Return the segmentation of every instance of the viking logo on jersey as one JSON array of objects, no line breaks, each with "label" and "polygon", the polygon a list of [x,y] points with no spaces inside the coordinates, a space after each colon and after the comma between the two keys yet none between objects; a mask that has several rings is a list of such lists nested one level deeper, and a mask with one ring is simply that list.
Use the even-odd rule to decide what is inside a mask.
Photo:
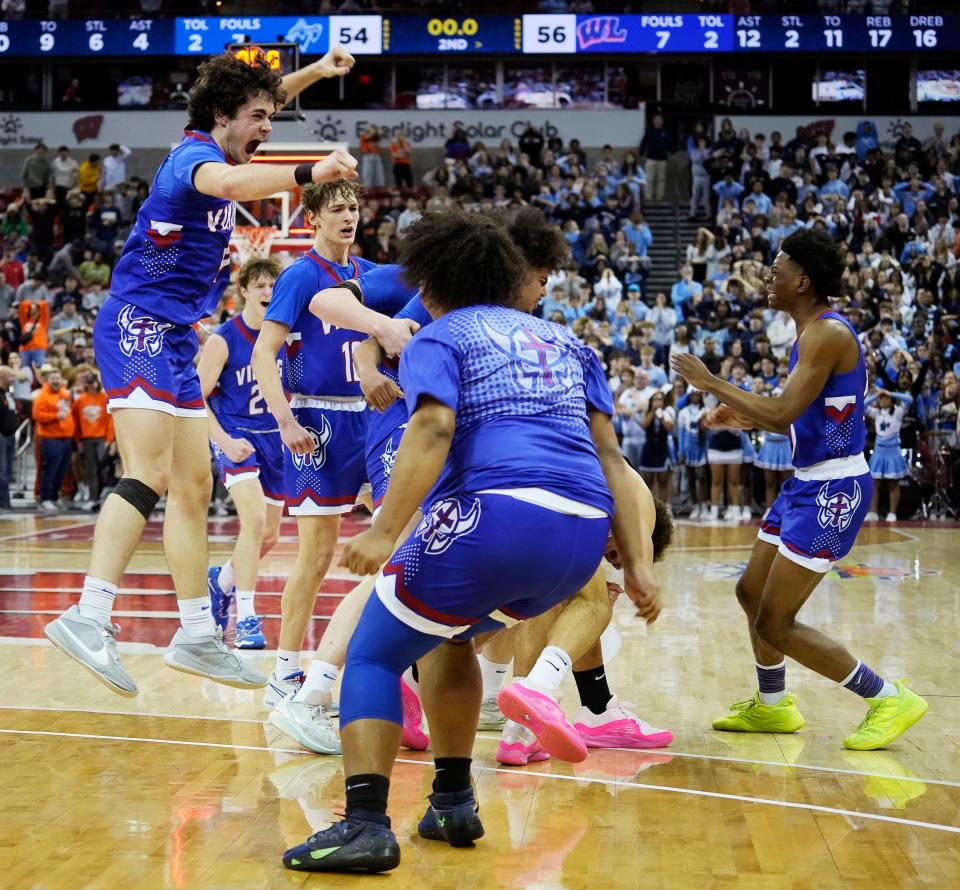
[{"label": "viking logo on jersey", "polygon": [[416,535],[426,543],[425,553],[434,555],[444,552],[456,540],[474,531],[478,525],[481,513],[481,505],[479,499],[474,499],[469,509],[465,513],[460,501],[451,498],[435,503],[416,529]]},{"label": "viking logo on jersey", "polygon": [[816,501],[820,509],[818,513],[818,521],[822,528],[832,527],[842,532],[849,526],[861,502],[862,496],[861,490],[858,482],[854,481],[854,489],[852,494],[841,492],[829,493],[830,482],[826,482],[818,493]]},{"label": "viking logo on jersey", "polygon": [[292,459],[295,467],[299,470],[309,467],[319,469],[324,466],[326,458],[326,447],[332,436],[332,430],[326,418],[320,415],[321,422],[319,431],[309,426],[304,428],[313,436],[315,446],[314,451],[306,455],[298,454],[292,454]]},{"label": "viking logo on jersey", "polygon": [[135,352],[144,352],[153,357],[157,356],[161,351],[165,332],[173,328],[173,324],[158,322],[148,316],[134,316],[134,309],[133,305],[127,305],[120,313],[117,320],[117,324],[121,331],[120,346],[121,350],[125,355],[130,356]]},{"label": "viking logo on jersey", "polygon": [[478,314],[477,320],[482,331],[499,350],[520,361],[513,363],[514,377],[519,386],[532,393],[539,393],[541,389],[566,388],[571,384],[571,374],[567,354],[555,343],[540,337],[525,324],[518,324],[505,333],[494,328]]},{"label": "viking logo on jersey", "polygon": [[[392,438],[387,441],[386,448],[380,457],[384,470],[384,474],[387,479],[390,478],[397,454],[397,449],[394,449]],[[407,425],[406,423],[397,428],[400,430],[406,429]]]}]

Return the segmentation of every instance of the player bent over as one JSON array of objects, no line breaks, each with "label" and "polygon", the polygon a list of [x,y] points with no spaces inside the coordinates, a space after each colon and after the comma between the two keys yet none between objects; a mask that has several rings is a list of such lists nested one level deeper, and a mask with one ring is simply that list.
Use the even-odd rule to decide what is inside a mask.
[{"label": "player bent over", "polygon": [[[470,784],[470,764],[483,687],[470,637],[539,614],[579,590],[592,576],[606,546],[611,514],[621,548],[627,592],[638,602],[649,602],[640,580],[641,562],[636,503],[626,491],[626,469],[613,432],[611,395],[597,357],[566,330],[517,310],[513,281],[524,260],[499,226],[483,217],[427,213],[404,233],[400,259],[435,321],[402,352],[400,378],[411,413],[380,513],[370,529],[348,544],[343,558],[351,570],[365,575],[383,567],[349,647],[341,692],[340,717],[346,781],[346,818],[285,853],[284,864],[293,869],[333,871],[385,871],[399,864],[399,849],[386,814],[390,774],[402,731],[401,675],[413,662],[419,662],[423,703],[430,723],[437,773],[421,832],[463,847],[483,834]],[[419,528],[392,555],[397,537],[423,501],[428,502]]]},{"label": "player bent over", "polygon": [[786,694],[785,655],[865,698],[870,709],[858,729],[844,740],[845,747],[864,751],[885,747],[926,714],[928,704],[902,681],[888,682],[852,655],[838,642],[795,619],[797,614],[831,566],[850,551],[871,501],[872,479],[863,453],[866,436],[864,409],[867,373],[857,332],[843,316],[829,308],[829,295],[839,291],[843,263],[835,244],[825,232],[802,229],[784,240],[767,279],[770,307],[788,312],[796,323],[798,336],[789,361],[790,375],[781,393],[770,398],[750,394],[711,375],[699,358],[678,355],[670,359],[675,370],[697,388],[709,392],[723,403],[712,422],[792,435],[795,476],[788,480],[765,518],[746,569],[735,591],[747,615],[760,689],[753,699],[731,706],[732,713],[713,722],[717,730],[788,733],[798,731],[805,722],[796,705],[796,696]]},{"label": "player bent over", "polygon": [[290,97],[318,79],[346,74],[354,59],[337,48],[315,64],[282,78],[260,57],[248,65],[229,54],[203,62],[188,105],[189,124],[183,139],[163,160],[113,273],[110,296],[98,315],[93,339],[125,473],[105,502],[96,525],[91,559],[79,603],[44,628],[51,641],[119,695],[134,696],[138,687],[120,663],[111,613],[117,586],[137,546],[148,517],[164,492],[168,498],[164,527],[164,549],[178,599],[181,624],[163,660],[173,668],[241,687],[264,686],[266,679],[238,660],[224,645],[212,618],[207,590],[207,511],[210,495],[208,422],[194,361],[198,340],[191,325],[214,312],[229,278],[229,246],[237,200],[259,199],[309,181],[323,182],[354,174],[356,160],[339,149],[314,166],[250,166],[248,161],[270,134],[272,116]]},{"label": "player bent over", "polygon": [[236,596],[236,649],[264,649],[265,643],[261,621],[255,611],[255,593],[260,561],[277,542],[284,507],[282,442],[275,417],[270,413],[253,376],[251,361],[253,349],[281,267],[274,259],[253,258],[245,263],[238,273],[238,291],[243,304],[241,312],[223,324],[206,340],[197,369],[203,395],[209,409],[210,434],[222,482],[230,493],[238,512],[240,531],[232,555],[225,565],[208,569],[208,583],[214,620],[225,631],[229,620],[229,604]]}]

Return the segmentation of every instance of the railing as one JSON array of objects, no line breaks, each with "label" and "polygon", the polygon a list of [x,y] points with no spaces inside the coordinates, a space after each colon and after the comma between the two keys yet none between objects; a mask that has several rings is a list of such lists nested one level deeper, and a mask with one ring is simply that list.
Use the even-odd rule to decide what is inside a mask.
[{"label": "railing", "polygon": [[33,421],[28,418],[23,421],[14,434],[15,448],[14,469],[10,485],[12,500],[24,500],[32,502],[36,476],[36,464],[34,444]]}]

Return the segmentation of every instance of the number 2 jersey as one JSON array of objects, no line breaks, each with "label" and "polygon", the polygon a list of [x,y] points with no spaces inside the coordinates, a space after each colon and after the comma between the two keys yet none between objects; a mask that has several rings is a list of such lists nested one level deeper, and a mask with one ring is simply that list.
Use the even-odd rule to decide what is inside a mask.
[{"label": "number 2 jersey", "polygon": [[213,313],[229,280],[230,270],[228,247],[237,211],[235,202],[206,195],[196,190],[193,179],[197,168],[205,163],[232,163],[208,133],[186,129],[182,141],[165,157],[155,176],[148,196],[139,209],[136,220],[112,275],[110,290],[111,295],[142,310],[153,319],[187,327]]},{"label": "number 2 jersey", "polygon": [[[207,401],[221,425],[227,432],[242,431],[266,432],[278,430],[277,421],[268,409],[252,370],[251,359],[258,332],[250,328],[238,314],[217,328],[215,333],[225,340],[228,350],[228,357],[220,376],[217,388]],[[278,358],[278,365],[282,368],[282,358]]]}]

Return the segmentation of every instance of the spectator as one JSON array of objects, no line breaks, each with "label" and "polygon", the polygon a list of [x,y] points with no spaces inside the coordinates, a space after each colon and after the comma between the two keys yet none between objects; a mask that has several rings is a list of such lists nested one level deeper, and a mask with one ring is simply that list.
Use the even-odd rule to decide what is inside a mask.
[{"label": "spectator", "polygon": [[392,172],[396,188],[413,188],[412,159],[412,148],[402,132],[398,130],[391,142],[389,149],[392,162]]},{"label": "spectator", "polygon": [[711,188],[711,177],[706,165],[711,153],[708,147],[708,140],[705,134],[697,135],[695,144],[689,147],[688,152],[691,164],[692,187],[688,218],[692,222],[700,216],[709,220],[711,214],[710,194]]},{"label": "spectator", "polygon": [[49,327],[49,336],[54,338],[65,337],[72,338],[73,333],[82,331],[86,329],[86,322],[84,318],[79,312],[75,298],[68,297],[63,300],[62,311],[51,319]]},{"label": "spectator", "polygon": [[655,202],[661,202],[665,200],[666,192],[666,180],[668,159],[671,148],[671,140],[668,132],[664,127],[664,118],[658,113],[653,116],[652,125],[645,132],[640,145],[640,154],[645,157],[645,172],[650,199]]},{"label": "spectator", "polygon": [[87,204],[92,203],[99,190],[103,169],[100,155],[92,152],[86,161],[80,163],[78,171],[78,186]]},{"label": "spectator", "polygon": [[0,509],[12,509],[10,488],[13,478],[16,450],[15,435],[19,422],[16,403],[13,392],[14,370],[6,365],[0,365]]},{"label": "spectator", "polygon": [[115,453],[113,422],[107,410],[107,398],[101,386],[97,373],[91,370],[81,374],[78,380],[80,390],[73,404],[74,421],[82,460],[82,485],[86,488],[84,500],[91,506],[99,502],[104,480],[104,468],[110,449]]},{"label": "spectator", "polygon": [[407,199],[405,209],[399,214],[397,225],[397,235],[401,234],[402,231],[422,216],[419,199],[411,197]]},{"label": "spectator", "polygon": [[111,254],[114,243],[118,240],[119,231],[124,222],[118,209],[115,205],[113,192],[105,191],[88,214],[88,227],[94,248],[105,257]]},{"label": "spectator", "polygon": [[51,516],[60,511],[57,503],[63,481],[70,467],[72,444],[75,428],[70,391],[64,386],[63,377],[58,369],[45,365],[40,372],[44,382],[33,403],[32,416],[36,426],[36,434],[40,447],[41,463],[39,483],[40,511]]},{"label": "spectator", "polygon": [[83,101],[81,93],[81,86],[78,78],[72,78],[70,82],[64,91],[61,101],[64,106],[73,107],[82,105]]},{"label": "spectator", "polygon": [[51,163],[51,172],[55,201],[58,209],[62,210],[65,205],[68,192],[77,186],[79,163],[70,154],[68,146],[60,146],[55,157]]},{"label": "spectator", "polygon": [[41,142],[34,147],[33,152],[24,160],[21,170],[21,182],[31,199],[45,197],[50,183],[51,169],[49,160],[47,156],[47,146]]},{"label": "spectator", "polygon": [[655,497],[666,503],[670,503],[670,474],[669,439],[675,424],[676,415],[674,409],[668,404],[663,393],[658,391],[651,396],[641,422],[646,436],[641,451],[639,469]]},{"label": "spectator", "polygon": [[106,263],[103,253],[99,251],[93,252],[88,250],[85,254],[85,259],[78,268],[78,272],[82,285],[86,287],[96,284],[103,288],[107,288],[110,282],[111,272],[110,266]]},{"label": "spectator", "polygon": [[0,322],[8,322],[11,318],[13,305],[16,301],[16,291],[7,281],[5,272],[0,271]]},{"label": "spectator", "polygon": [[105,191],[112,190],[118,187],[127,179],[126,162],[132,151],[127,146],[114,143],[109,146],[108,153],[102,160],[102,173],[100,185],[101,190]]}]

